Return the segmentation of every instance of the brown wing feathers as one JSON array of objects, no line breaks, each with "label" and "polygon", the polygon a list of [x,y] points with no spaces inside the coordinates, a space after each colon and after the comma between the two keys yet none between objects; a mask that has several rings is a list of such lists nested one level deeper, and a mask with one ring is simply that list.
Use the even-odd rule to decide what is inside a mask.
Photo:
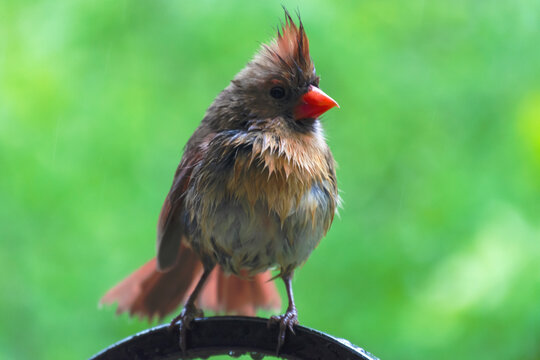
[{"label": "brown wing feathers", "polygon": [[202,157],[202,153],[195,151],[188,151],[185,154],[176,172],[171,189],[165,200],[158,220],[157,239],[157,267],[160,271],[164,271],[176,264],[178,251],[184,231],[181,221],[182,213],[184,211],[183,204],[184,194],[190,182],[193,169]]}]

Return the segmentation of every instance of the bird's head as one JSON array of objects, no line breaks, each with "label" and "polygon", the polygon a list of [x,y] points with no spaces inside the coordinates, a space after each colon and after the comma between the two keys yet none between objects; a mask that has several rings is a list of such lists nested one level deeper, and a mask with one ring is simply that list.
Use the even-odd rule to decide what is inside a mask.
[{"label": "bird's head", "polygon": [[285,9],[285,22],[278,31],[276,37],[268,44],[264,44],[242,71],[237,74],[226,91],[233,103],[252,119],[281,119],[293,127],[300,129],[311,127],[318,117],[328,110],[339,104],[319,89],[319,78],[316,74],[314,65],[309,53],[309,43],[300,17],[297,26]]}]

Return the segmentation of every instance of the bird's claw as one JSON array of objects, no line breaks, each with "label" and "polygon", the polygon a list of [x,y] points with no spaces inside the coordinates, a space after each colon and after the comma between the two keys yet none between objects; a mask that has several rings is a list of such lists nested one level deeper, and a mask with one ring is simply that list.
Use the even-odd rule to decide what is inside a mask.
[{"label": "bird's claw", "polygon": [[287,330],[288,328],[292,334],[295,335],[294,326],[299,324],[297,310],[294,308],[288,309],[286,313],[281,315],[276,316],[272,316],[269,320],[269,325],[279,323],[279,328],[278,341],[276,351],[276,355],[279,355],[279,352],[284,343]]},{"label": "bird's claw", "polygon": [[180,314],[172,320],[169,326],[169,328],[171,331],[178,322],[179,330],[179,345],[183,353],[185,354],[187,349],[186,338],[187,330],[191,329],[191,324],[194,319],[198,317],[204,317],[204,312],[193,305],[186,305]]}]

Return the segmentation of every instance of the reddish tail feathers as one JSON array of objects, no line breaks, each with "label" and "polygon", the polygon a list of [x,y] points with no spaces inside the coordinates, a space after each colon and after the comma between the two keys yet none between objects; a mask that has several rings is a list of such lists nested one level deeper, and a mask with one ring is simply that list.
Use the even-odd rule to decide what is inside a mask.
[{"label": "reddish tail feathers", "polygon": [[[106,293],[101,300],[100,304],[111,304],[118,302],[117,313],[128,312],[132,315],[151,319],[155,316],[162,318],[176,309],[180,304],[185,302],[202,274],[203,270],[202,265],[197,256],[187,247],[181,246],[178,260],[172,268],[165,272],[158,272],[156,268],[156,258],[152,259]],[[269,271],[247,279],[225,275],[219,266],[211,274],[198,299],[198,305],[204,310],[212,310],[219,313],[228,313],[253,316],[258,308],[271,309],[280,309],[280,298],[273,282],[269,282],[271,275]]]}]

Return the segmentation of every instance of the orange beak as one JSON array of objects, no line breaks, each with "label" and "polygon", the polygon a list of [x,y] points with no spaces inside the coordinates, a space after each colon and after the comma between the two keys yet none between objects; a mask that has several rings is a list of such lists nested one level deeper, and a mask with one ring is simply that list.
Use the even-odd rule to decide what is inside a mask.
[{"label": "orange beak", "polygon": [[317,87],[310,85],[307,92],[302,96],[299,102],[294,109],[294,117],[296,120],[309,119],[315,119],[333,107],[339,107],[338,103]]}]

